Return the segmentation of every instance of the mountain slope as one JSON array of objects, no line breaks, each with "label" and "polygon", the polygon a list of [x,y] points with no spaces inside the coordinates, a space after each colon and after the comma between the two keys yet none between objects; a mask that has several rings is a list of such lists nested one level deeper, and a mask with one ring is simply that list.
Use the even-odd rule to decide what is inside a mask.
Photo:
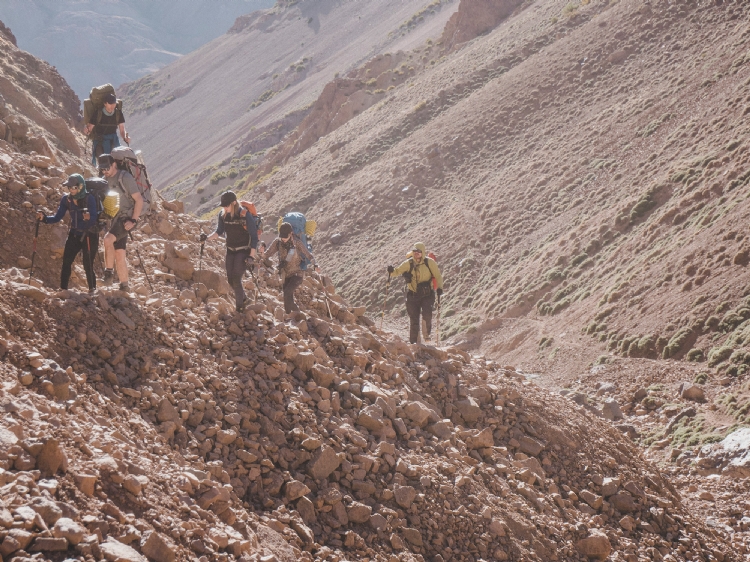
[{"label": "mountain slope", "polygon": [[[252,163],[252,154],[274,145],[277,139],[253,145],[257,133],[281,127],[282,135],[294,128],[326,84],[338,73],[343,74],[376,54],[407,49],[439,34],[455,6],[453,0],[440,0],[425,4],[425,0],[327,1],[279,2],[274,9],[239,18],[230,32],[154,74],[128,85],[122,92],[134,114],[129,118],[131,134],[148,159],[159,187],[171,185],[170,193],[191,193],[199,185],[207,189],[206,198],[228,182],[209,184],[208,177],[220,167],[210,168],[223,162],[226,170],[231,158],[249,157],[234,168]],[[194,177],[181,186],[174,183],[191,174],[201,177],[199,184]],[[196,207],[200,196],[187,200],[190,207]]]},{"label": "mountain slope", "polygon": [[[347,296],[376,310],[382,305],[384,265],[400,259],[414,240],[423,239],[437,252],[449,285],[443,308],[447,336],[458,333],[467,346],[506,352],[522,348],[507,360],[524,360],[532,368],[557,366],[536,355],[538,341],[565,333],[559,345],[577,349],[585,336],[585,353],[558,359],[572,374],[609,350],[632,356],[657,357],[707,357],[723,333],[739,324],[721,324],[721,316],[740,309],[747,278],[744,237],[738,228],[744,222],[748,156],[744,146],[748,32],[738,20],[746,6],[624,2],[609,6],[596,1],[570,10],[565,3],[552,1],[520,6],[492,32],[444,56],[433,46],[415,52],[436,61],[375,104],[316,142],[297,150],[298,130],[271,153],[248,181],[251,199],[265,192],[271,214],[295,208],[307,212],[321,224],[318,252]],[[402,295],[392,290],[388,310],[400,311]],[[587,329],[596,339],[580,334]]]},{"label": "mountain slope", "polygon": [[65,0],[52,2],[36,0],[5,0],[0,5],[0,16],[15,32],[22,48],[56,66],[82,100],[93,86],[109,82],[116,86],[152,72],[224,33],[238,16],[272,5],[272,0],[224,0],[217,2],[202,0],[181,0],[177,3],[140,0],[92,1]]}]

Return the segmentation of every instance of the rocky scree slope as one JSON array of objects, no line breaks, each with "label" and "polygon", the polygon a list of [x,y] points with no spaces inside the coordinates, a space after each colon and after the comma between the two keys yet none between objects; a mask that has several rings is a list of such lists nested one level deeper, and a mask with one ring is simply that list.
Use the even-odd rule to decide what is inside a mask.
[{"label": "rocky scree slope", "polygon": [[[211,227],[182,213],[178,202],[157,202],[151,216],[139,228],[129,257],[133,294],[102,288],[96,296],[77,292],[85,283],[77,265],[71,291],[55,291],[65,226],[45,225],[40,236],[33,280],[29,280],[33,206],[57,207],[62,177],[83,165],[71,152],[40,156],[15,138],[0,145],[4,181],[0,187],[1,227],[5,236],[0,257],[0,498],[0,555],[9,560],[265,560],[368,558],[378,560],[479,560],[685,559],[734,560],[741,552],[720,529],[706,527],[683,508],[675,489],[612,425],[523,380],[517,372],[455,348],[442,349],[407,345],[394,335],[376,330],[362,309],[349,306],[326,277],[308,276],[298,298],[304,311],[289,318],[282,313],[276,275],[258,272],[260,301],[235,315],[222,274],[221,250],[209,246],[199,271],[196,234]],[[139,267],[138,253],[155,284],[152,293]]]},{"label": "rocky scree slope", "polygon": [[[744,116],[748,93],[746,4],[705,2],[590,2],[583,5],[552,1],[520,5],[492,31],[446,53],[435,44],[414,51],[428,59],[424,69],[334,130],[326,124],[347,104],[333,105],[306,129],[298,129],[262,162],[246,185],[249,199],[266,194],[272,214],[296,208],[320,221],[319,247],[344,295],[375,310],[383,303],[383,266],[403,255],[415,239],[427,240],[447,274],[448,288],[444,305],[446,334],[465,347],[508,356],[508,361],[531,362],[540,341],[568,333],[559,346],[586,348],[571,362],[540,361],[547,368],[580,370],[607,351],[633,357],[703,359],[731,374],[745,370],[743,342],[747,254],[741,227],[746,221],[747,152]],[[392,290],[388,310],[401,311],[402,295]],[[585,345],[578,340],[582,329],[587,333]],[[328,103],[323,95],[314,107]]]},{"label": "rocky scree slope", "polygon": [[[285,320],[272,274],[260,277],[265,299],[241,314],[231,313],[231,304],[203,285],[160,274],[154,294],[138,296],[145,287],[141,275],[135,275],[136,297],[105,289],[95,296],[26,285],[26,276],[13,267],[2,269],[0,284],[2,409],[2,553],[26,560],[21,552],[72,553],[86,559],[174,560],[179,559],[340,559],[408,560],[440,557],[445,560],[580,560],[591,559],[737,560],[720,531],[705,527],[684,510],[672,484],[641,458],[637,448],[606,422],[523,380],[522,375],[454,348],[411,346],[375,328],[331,291],[328,305],[319,297],[331,284],[309,276],[301,294],[304,312]],[[219,268],[219,260],[206,258],[208,271]],[[157,268],[150,253],[146,265]]]},{"label": "rocky scree slope", "polygon": [[440,32],[458,3],[454,0],[388,0],[343,2],[336,0],[321,2],[307,0],[295,2],[277,2],[274,8],[240,17],[226,34],[158,71],[118,89],[128,108],[129,129],[147,155],[154,180],[169,198],[180,197],[191,211],[208,201],[216,202],[218,192],[242,180],[254,169],[264,151],[275,145],[303,119],[325,85],[338,74],[342,75],[376,55],[407,50]]}]

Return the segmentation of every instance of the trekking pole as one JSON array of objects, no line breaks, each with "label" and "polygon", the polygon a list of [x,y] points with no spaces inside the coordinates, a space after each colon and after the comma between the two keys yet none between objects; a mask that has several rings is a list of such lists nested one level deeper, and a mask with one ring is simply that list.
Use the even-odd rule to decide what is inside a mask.
[{"label": "trekking pole", "polygon": [[385,310],[387,301],[391,278],[389,273],[388,276],[386,286],[385,296],[382,307],[381,315],[380,330],[382,331],[383,327],[383,323]]},{"label": "trekking pole", "polygon": [[331,309],[330,308],[328,300],[329,301],[325,288],[324,290],[323,288],[324,296],[324,301],[325,301],[328,313],[330,319],[332,319]]},{"label": "trekking pole", "polygon": [[[147,280],[152,293],[154,292],[152,284],[149,277],[139,251],[136,246],[135,251],[142,269]],[[128,231],[131,241],[135,242],[133,236],[132,231]]]},{"label": "trekking pole", "polygon": [[440,329],[441,307],[441,296],[437,294],[437,309],[436,332],[436,347],[440,345]]},{"label": "trekking pole", "polygon": [[41,222],[39,219],[37,219],[35,229],[35,234],[33,240],[33,250],[31,259],[31,263],[28,284],[30,285],[33,273],[35,256],[37,248],[37,241],[39,230],[39,226]]},{"label": "trekking pole", "polygon": [[254,264],[250,264],[250,268],[249,268],[251,276],[255,285],[255,291],[256,289],[258,295],[264,300],[265,300],[265,298],[260,289],[260,286],[258,281],[255,275],[254,270],[255,269]]}]

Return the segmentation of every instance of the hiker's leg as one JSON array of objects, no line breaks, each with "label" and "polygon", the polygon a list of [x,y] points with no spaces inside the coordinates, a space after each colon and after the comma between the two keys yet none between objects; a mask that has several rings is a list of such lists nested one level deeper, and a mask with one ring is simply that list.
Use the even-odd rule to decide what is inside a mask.
[{"label": "hiker's leg", "polygon": [[435,293],[431,291],[429,295],[422,298],[421,303],[421,309],[422,317],[424,321],[425,325],[425,332],[424,334],[425,338],[430,336],[431,332],[432,322],[433,307],[435,300]]},{"label": "hiker's leg", "polygon": [[285,279],[283,287],[284,301],[285,312],[288,313],[295,311],[300,311],[294,299],[294,293],[298,287],[302,284],[303,280],[302,276],[294,275]]},{"label": "hiker's leg", "polygon": [[96,277],[94,271],[94,260],[97,253],[99,240],[98,233],[87,233],[84,238],[82,245],[83,255],[83,261],[84,269],[86,273],[88,287],[91,291],[96,288]]},{"label": "hiker's leg", "polygon": [[225,263],[228,283],[234,291],[236,304],[236,307],[241,307],[245,299],[244,289],[242,285],[242,278],[245,272],[245,262],[246,252],[241,252],[227,251]]},{"label": "hiker's leg", "polygon": [[417,343],[419,337],[420,325],[420,301],[415,293],[411,291],[407,291],[407,296],[406,305],[407,313],[410,319],[410,343]]},{"label": "hiker's leg", "polygon": [[110,269],[114,268],[115,260],[115,254],[114,245],[116,238],[112,233],[108,233],[104,236],[105,260],[105,268]]},{"label": "hiker's leg", "polygon": [[60,286],[63,290],[68,289],[69,281],[71,274],[72,265],[77,255],[81,248],[79,237],[71,231],[66,241],[62,262]]},{"label": "hiker's leg", "polygon": [[128,272],[126,253],[126,249],[117,249],[116,247],[115,252],[115,257],[116,267],[118,278],[121,284],[127,284],[129,279]]}]

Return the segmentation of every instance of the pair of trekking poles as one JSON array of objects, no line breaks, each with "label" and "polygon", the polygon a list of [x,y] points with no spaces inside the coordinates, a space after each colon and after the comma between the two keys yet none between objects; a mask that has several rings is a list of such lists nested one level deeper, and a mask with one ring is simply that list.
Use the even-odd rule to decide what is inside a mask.
[{"label": "pair of trekking poles", "polygon": [[[441,295],[437,294],[437,307],[436,332],[436,346],[440,346],[440,330],[441,308]],[[387,278],[385,296],[382,307],[381,314],[380,330],[382,331],[385,311],[391,279],[390,272]]]}]

